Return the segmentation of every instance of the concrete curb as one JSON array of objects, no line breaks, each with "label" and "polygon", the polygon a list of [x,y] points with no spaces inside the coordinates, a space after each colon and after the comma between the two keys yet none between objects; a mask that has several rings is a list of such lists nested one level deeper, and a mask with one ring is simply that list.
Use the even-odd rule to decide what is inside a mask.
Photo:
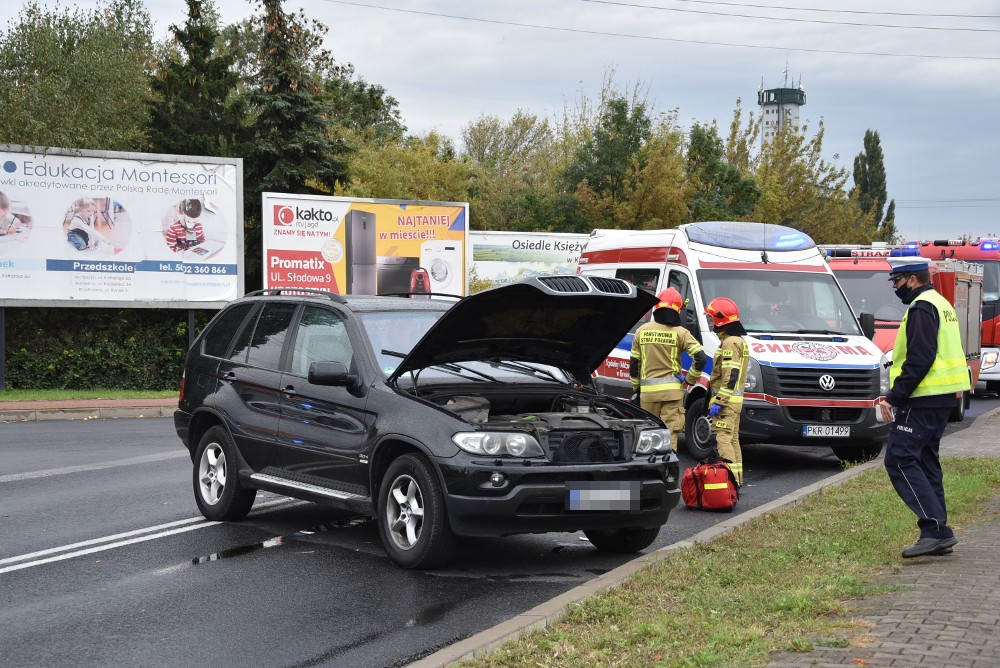
[{"label": "concrete curb", "polygon": [[[505,643],[533,630],[544,628],[557,622],[567,615],[572,606],[590,597],[619,585],[634,572],[666,558],[676,551],[706,542],[769,513],[798,504],[807,497],[830,487],[838,486],[867,471],[883,465],[882,458],[877,458],[802,488],[780,498],[723,521],[691,537],[637,558],[506,621],[409,664],[406,668],[440,668],[462,661],[486,656]],[[1000,412],[999,407],[977,417],[965,431],[977,428],[989,418]],[[942,442],[942,454],[946,456],[946,442],[958,437],[962,431],[945,437]]]},{"label": "concrete curb", "polygon": [[177,398],[124,400],[110,399],[9,402],[0,402],[0,422],[11,422],[53,420],[82,420],[103,419],[171,417],[177,406]]}]

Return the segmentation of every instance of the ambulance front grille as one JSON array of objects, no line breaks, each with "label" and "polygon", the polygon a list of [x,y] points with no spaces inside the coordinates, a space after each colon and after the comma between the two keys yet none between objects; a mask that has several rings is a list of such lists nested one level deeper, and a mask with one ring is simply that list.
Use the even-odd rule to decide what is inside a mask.
[{"label": "ambulance front grille", "polygon": [[[762,374],[766,393],[782,398],[835,399],[875,399],[878,395],[879,382],[878,369],[835,369],[762,366]],[[820,378],[827,375],[834,379],[834,387],[830,390],[824,389],[820,383]]]}]

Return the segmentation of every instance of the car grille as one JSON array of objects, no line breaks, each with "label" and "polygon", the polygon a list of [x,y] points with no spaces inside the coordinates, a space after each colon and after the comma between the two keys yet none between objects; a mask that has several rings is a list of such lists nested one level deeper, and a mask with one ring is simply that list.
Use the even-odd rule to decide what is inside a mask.
[{"label": "car grille", "polygon": [[587,431],[551,431],[548,435],[548,445],[552,461],[558,463],[604,463],[613,461],[620,458],[621,448],[620,441],[616,433],[610,430],[589,430]]},{"label": "car grille", "polygon": [[[761,366],[766,393],[784,398],[839,399],[876,399],[879,385],[878,369],[836,369]],[[834,379],[835,385],[831,391],[824,390],[820,385],[820,377],[828,375]]]},{"label": "car grille", "polygon": [[794,406],[786,408],[789,419],[797,422],[814,424],[819,423],[827,424],[840,423],[857,423],[861,418],[863,409],[859,408],[829,407]]}]

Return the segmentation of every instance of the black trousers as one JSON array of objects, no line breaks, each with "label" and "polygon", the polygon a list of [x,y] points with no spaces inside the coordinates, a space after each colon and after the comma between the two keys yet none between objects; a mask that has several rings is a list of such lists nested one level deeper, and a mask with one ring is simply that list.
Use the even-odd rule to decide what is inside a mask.
[{"label": "black trousers", "polygon": [[917,515],[921,538],[928,537],[936,539],[948,538],[954,535],[952,529],[948,525],[942,471],[939,459],[939,444],[952,408],[939,408],[899,409],[890,431],[884,462],[888,475],[896,492],[908,507]]}]

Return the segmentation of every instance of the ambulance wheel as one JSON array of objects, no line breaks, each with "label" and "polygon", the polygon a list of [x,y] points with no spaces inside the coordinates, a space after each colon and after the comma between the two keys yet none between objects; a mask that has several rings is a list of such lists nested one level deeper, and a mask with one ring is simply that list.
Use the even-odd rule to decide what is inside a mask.
[{"label": "ambulance wheel", "polygon": [[964,420],[969,403],[969,392],[963,392],[957,399],[956,404],[953,408],[948,418],[950,422],[961,422]]},{"label": "ambulance wheel", "polygon": [[847,463],[861,463],[869,461],[877,457],[881,452],[883,448],[883,443],[879,442],[863,446],[832,446],[833,453],[837,456],[840,461]]},{"label": "ambulance wheel", "polygon": [[601,551],[623,554],[630,554],[640,551],[652,544],[658,535],[661,527],[655,527],[650,529],[640,528],[633,528],[606,530],[596,530],[584,531],[585,535],[594,547]]},{"label": "ambulance wheel", "polygon": [[711,421],[708,417],[705,410],[705,397],[694,401],[686,410],[685,429],[685,446],[688,454],[697,461],[707,459],[711,454],[710,438],[711,434]]}]

